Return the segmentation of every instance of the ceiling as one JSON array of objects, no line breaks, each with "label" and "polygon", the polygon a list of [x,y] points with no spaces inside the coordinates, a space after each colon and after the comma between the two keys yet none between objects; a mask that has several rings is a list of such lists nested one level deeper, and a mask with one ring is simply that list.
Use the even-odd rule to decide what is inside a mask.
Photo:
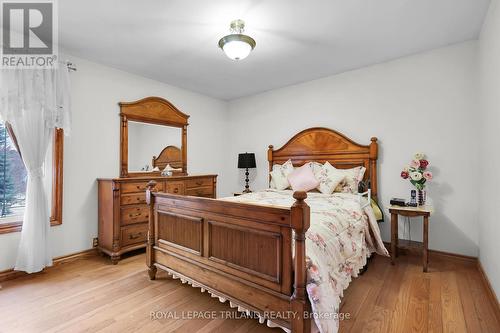
[{"label": "ceiling", "polygon": [[[489,0],[240,0],[197,0],[105,0],[59,0],[59,27],[61,48],[70,54],[173,85],[222,99],[228,100],[326,76],[455,43],[477,38],[489,5]],[[218,40],[228,33],[230,21],[238,18],[245,20],[247,33],[256,40],[257,46],[248,58],[238,62],[228,59],[217,45]]]}]

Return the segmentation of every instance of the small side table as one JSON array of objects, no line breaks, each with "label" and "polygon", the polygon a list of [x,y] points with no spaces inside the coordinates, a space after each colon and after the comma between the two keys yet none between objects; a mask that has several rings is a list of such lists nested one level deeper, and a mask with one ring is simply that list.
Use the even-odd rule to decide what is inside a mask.
[{"label": "small side table", "polygon": [[398,235],[398,215],[409,217],[423,217],[423,242],[412,242],[408,247],[419,247],[423,248],[423,271],[428,272],[428,240],[429,222],[429,218],[434,209],[430,206],[408,207],[394,206],[390,204],[389,211],[391,214],[391,263],[394,264],[397,256],[398,247],[401,242],[409,242],[404,240],[399,240]]}]

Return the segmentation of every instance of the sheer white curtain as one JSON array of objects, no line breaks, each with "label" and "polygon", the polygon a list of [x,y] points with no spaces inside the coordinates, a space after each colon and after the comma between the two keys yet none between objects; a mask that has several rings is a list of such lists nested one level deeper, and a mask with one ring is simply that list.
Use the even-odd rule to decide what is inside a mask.
[{"label": "sheer white curtain", "polygon": [[70,106],[69,75],[66,66],[61,66],[57,69],[16,69],[2,70],[0,81],[0,112],[4,120],[10,123],[17,140],[22,157],[28,173],[28,178],[26,194],[26,205],[21,236],[16,262],[15,269],[30,273],[41,271],[44,267],[53,265],[49,242],[50,219],[48,203],[43,184],[43,166],[54,128],[63,128],[67,134],[70,130]]}]

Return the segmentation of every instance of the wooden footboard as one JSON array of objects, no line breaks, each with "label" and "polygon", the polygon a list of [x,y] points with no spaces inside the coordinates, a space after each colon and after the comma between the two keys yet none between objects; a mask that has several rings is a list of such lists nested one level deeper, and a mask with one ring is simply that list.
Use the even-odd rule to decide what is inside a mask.
[{"label": "wooden footboard", "polygon": [[[277,208],[154,192],[155,182],[149,182],[146,198],[150,206],[147,257],[150,278],[155,279],[157,268],[163,269],[230,301],[270,319],[275,323],[296,332],[310,332],[310,322],[305,314],[310,310],[306,295],[305,233],[309,227],[309,207],[304,201],[307,196],[305,192],[294,192],[296,201],[290,209]],[[292,234],[295,239],[295,253],[292,257]]]}]

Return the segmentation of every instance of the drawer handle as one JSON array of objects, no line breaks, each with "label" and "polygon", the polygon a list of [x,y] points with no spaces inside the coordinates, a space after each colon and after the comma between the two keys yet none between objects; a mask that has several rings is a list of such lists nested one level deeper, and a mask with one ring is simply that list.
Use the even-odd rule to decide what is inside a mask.
[{"label": "drawer handle", "polygon": [[178,193],[179,191],[178,187],[177,189],[176,187],[173,191],[173,193]]},{"label": "drawer handle", "polygon": [[130,240],[134,240],[139,238],[141,237],[141,233],[137,233],[139,234],[129,234],[129,238]]},{"label": "drawer handle", "polygon": [[201,185],[204,183],[201,181],[197,181],[196,184],[200,186]]}]

